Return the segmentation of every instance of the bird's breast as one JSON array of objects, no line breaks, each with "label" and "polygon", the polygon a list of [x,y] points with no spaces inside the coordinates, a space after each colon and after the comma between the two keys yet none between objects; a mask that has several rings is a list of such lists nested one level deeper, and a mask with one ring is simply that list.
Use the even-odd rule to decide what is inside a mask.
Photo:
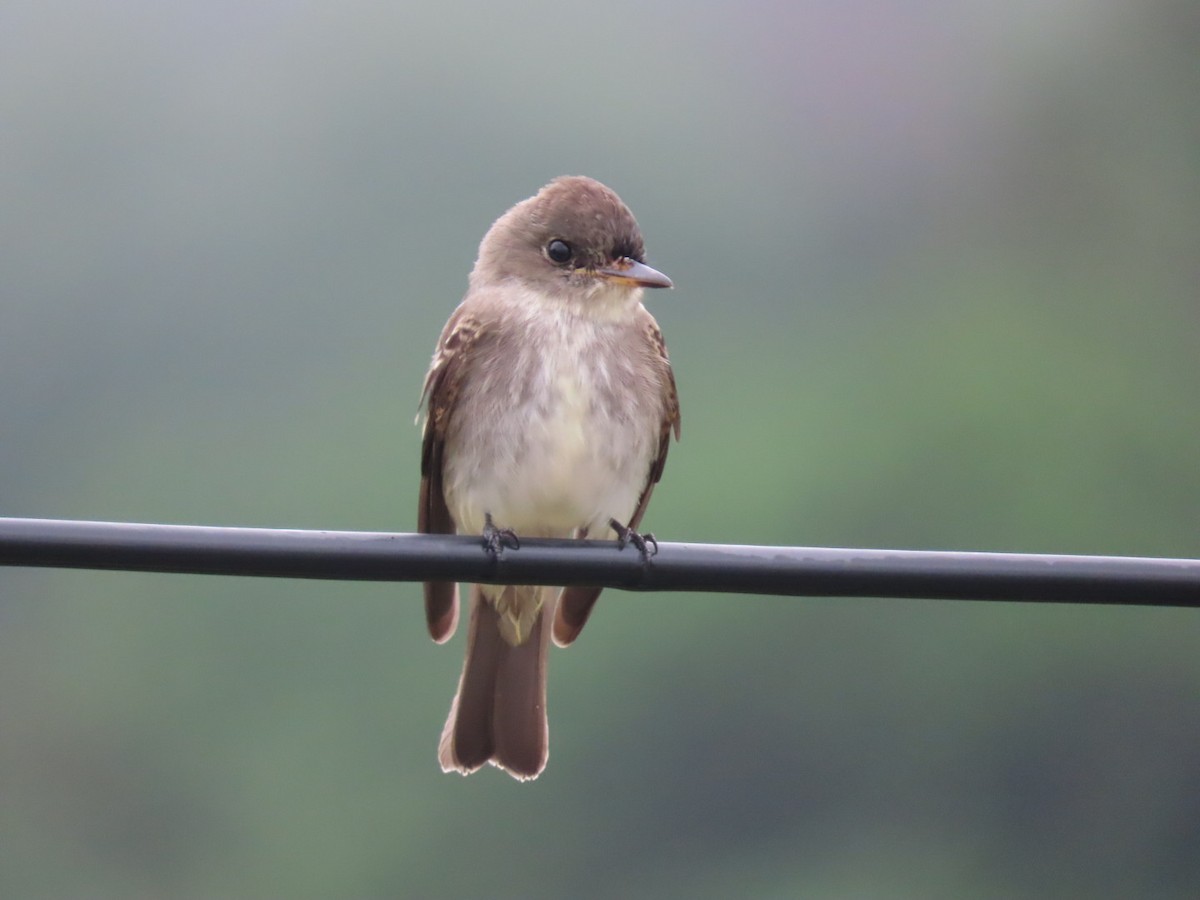
[{"label": "bird's breast", "polygon": [[497,523],[521,533],[568,536],[581,527],[592,529],[614,517],[624,521],[631,516],[646,480],[658,432],[658,416],[639,394],[628,353],[612,335],[583,330],[549,335],[527,345],[479,384],[464,409],[465,414],[447,455],[447,501],[462,531],[479,531],[485,513],[491,513]]}]

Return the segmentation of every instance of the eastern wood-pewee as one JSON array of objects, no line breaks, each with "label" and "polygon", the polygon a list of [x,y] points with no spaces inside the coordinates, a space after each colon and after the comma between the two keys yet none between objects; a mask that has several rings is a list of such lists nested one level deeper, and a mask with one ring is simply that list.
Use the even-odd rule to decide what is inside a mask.
[{"label": "eastern wood-pewee", "polygon": [[[669,278],[645,264],[643,239],[633,215],[613,191],[588,177],[561,177],[501,215],[483,238],[465,297],[444,327],[424,383],[425,415],[418,522],[421,533],[480,533],[492,553],[516,537],[595,538],[613,535],[647,548],[635,532],[665,463],[671,431],[678,437],[680,416],[674,379],[660,329],[642,303],[643,288],[671,288]],[[467,655],[460,683],[439,746],[441,768],[468,774],[490,761],[520,780],[535,778],[545,767],[548,751],[545,680],[549,639],[564,647],[578,637],[600,592],[598,588],[472,585]],[[458,623],[458,588],[451,582],[425,584],[426,617],[434,641],[447,641]]]}]

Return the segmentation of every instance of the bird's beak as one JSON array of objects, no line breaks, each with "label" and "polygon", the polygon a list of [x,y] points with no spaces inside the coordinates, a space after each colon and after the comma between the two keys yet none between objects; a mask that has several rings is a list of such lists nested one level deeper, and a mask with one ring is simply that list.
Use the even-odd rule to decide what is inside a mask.
[{"label": "bird's beak", "polygon": [[595,270],[595,275],[608,281],[624,285],[648,288],[673,288],[673,283],[666,275],[647,265],[628,258],[621,258],[608,267]]}]

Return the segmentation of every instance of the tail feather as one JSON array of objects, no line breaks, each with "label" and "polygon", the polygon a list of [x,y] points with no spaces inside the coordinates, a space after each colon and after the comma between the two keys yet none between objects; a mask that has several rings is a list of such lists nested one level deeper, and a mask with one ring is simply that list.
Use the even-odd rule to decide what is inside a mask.
[{"label": "tail feather", "polygon": [[485,599],[478,585],[472,585],[467,655],[460,683],[439,743],[439,759],[443,770],[469,774],[489,761],[520,780],[533,779],[544,769],[548,756],[548,728],[546,712],[546,662],[557,589],[505,587],[502,594],[514,593],[514,597],[497,598],[512,603],[517,592],[535,592],[540,605],[526,639],[515,645],[505,639],[501,615],[494,604]]}]

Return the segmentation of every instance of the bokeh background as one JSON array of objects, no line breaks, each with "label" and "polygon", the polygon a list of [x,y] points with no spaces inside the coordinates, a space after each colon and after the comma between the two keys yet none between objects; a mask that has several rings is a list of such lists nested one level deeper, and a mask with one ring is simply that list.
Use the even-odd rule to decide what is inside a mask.
[{"label": "bokeh background", "polygon": [[[0,515],[391,531],[415,528],[418,386],[440,327],[462,293],[479,239],[495,216],[557,174],[588,173],[617,188],[641,220],[650,256],[679,286],[647,297],[671,344],[685,420],[646,524],[664,540],[1199,556],[1200,6],[1190,0],[1036,2],[471,4],[152,2],[5,3],[0,18]],[[1200,886],[1200,617],[1187,610],[608,593],[579,645],[551,658],[552,762],[540,781],[522,786],[491,769],[465,780],[440,773],[434,750],[461,663],[461,640],[437,648],[425,637],[417,586],[5,569],[0,574],[0,895],[8,897],[1197,897]]]}]

